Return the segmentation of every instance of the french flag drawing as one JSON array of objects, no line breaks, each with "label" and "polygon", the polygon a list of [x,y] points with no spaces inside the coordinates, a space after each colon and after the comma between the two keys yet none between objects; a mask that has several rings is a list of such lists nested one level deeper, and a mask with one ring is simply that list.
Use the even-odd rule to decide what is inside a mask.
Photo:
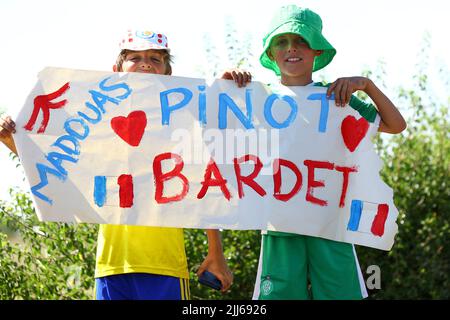
[{"label": "french flag drawing", "polygon": [[352,200],[350,211],[350,218],[348,223],[347,230],[358,232],[371,233],[376,236],[383,236],[385,227],[385,223],[388,216],[389,208],[388,204],[380,204],[359,200]]},{"label": "french flag drawing", "polygon": [[[117,206],[118,203],[121,208],[129,208],[133,206],[133,200],[134,196],[133,189],[133,179],[131,175],[127,174],[123,174],[117,177],[107,176],[94,176],[94,200],[95,204],[99,207],[108,206]],[[118,200],[117,197],[117,186],[119,186],[118,191]]]}]

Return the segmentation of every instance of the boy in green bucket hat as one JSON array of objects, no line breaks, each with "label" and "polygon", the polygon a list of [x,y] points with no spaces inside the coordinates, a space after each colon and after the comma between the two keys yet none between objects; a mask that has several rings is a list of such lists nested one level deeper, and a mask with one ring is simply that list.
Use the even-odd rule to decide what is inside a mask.
[{"label": "boy in green bucket hat", "polygon": [[[366,297],[367,293],[354,248],[352,244],[334,241],[317,237],[280,232],[270,231],[263,233],[262,240],[261,255],[253,298],[262,300],[273,299],[360,299]],[[260,57],[260,61],[263,66],[275,72],[280,78],[280,86],[322,86],[312,81],[312,73],[325,67],[331,62],[337,52],[322,34],[322,21],[319,15],[308,9],[291,5],[280,7],[273,18],[269,30],[263,41],[264,50]],[[371,80],[363,77],[349,77],[338,79],[328,87],[327,94],[329,98],[334,92],[336,105],[342,107],[348,104],[359,112],[361,116],[370,122],[374,122],[378,112],[381,118],[378,132],[399,133],[407,127],[402,116],[394,105],[377,87]],[[372,99],[376,106],[363,102],[351,94],[361,89]]]}]

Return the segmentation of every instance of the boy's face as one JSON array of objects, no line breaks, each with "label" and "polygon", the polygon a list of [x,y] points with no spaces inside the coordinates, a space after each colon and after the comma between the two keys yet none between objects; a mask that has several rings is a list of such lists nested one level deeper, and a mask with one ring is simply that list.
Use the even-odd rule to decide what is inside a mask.
[{"label": "boy's face", "polygon": [[[122,72],[137,72],[141,73],[162,74],[167,74],[167,66],[165,60],[164,55],[160,50],[155,50],[151,49],[143,51],[132,51],[128,52],[122,64]],[[115,72],[120,70],[117,70],[117,66],[114,66],[113,68]]]},{"label": "boy's face", "polygon": [[311,49],[308,44],[303,38],[296,34],[283,34],[274,38],[271,43],[268,53],[269,58],[276,62],[280,70],[283,84],[283,79],[287,79],[306,78],[310,79],[312,75],[312,71],[315,57],[321,54],[323,51]]}]

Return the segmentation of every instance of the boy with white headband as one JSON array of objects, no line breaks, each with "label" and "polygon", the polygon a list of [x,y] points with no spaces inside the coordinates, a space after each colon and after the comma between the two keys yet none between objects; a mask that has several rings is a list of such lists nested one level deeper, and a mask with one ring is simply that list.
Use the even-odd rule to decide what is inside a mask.
[{"label": "boy with white headband", "polygon": [[[101,300],[114,300],[118,299],[135,300],[147,299],[182,300],[189,299],[189,275],[184,244],[183,229],[124,225],[100,225],[98,241],[95,277],[95,298]],[[114,72],[133,72],[172,75],[171,58],[167,37],[163,34],[149,31],[129,30],[120,41],[119,47],[121,51],[113,68]],[[223,253],[219,230],[207,230],[208,244],[208,254],[198,270],[199,276],[205,269],[214,274],[222,283],[222,292],[226,292],[232,284],[233,277],[228,267]],[[0,140],[12,151],[17,154],[12,135],[15,125],[10,117],[0,118]],[[222,78],[235,81],[239,87],[244,86],[250,81],[251,74],[235,69],[224,72]]]},{"label": "boy with white headband", "polygon": [[[260,264],[253,297],[263,300],[272,299],[361,299],[367,295],[354,248],[352,244],[334,241],[316,237],[280,232],[269,231],[263,235]],[[285,86],[318,86],[322,84],[313,82],[312,73],[325,67],[332,61],[336,51],[322,34],[322,22],[320,16],[308,9],[290,5],[278,9],[270,24],[269,31],[263,41],[264,49],[259,59],[263,66],[275,72],[281,79],[279,86],[281,90]],[[378,112],[381,119],[378,131],[392,133],[399,133],[407,127],[402,116],[394,105],[377,87],[371,80],[363,77],[340,78],[330,85],[327,92],[329,98],[334,91],[336,105],[344,107],[347,103],[369,122],[374,122]],[[359,90],[364,91],[374,102],[376,106],[365,103],[351,94]]]},{"label": "boy with white headband", "polygon": [[[97,251],[96,276],[96,299],[113,299],[117,298],[132,299],[189,299],[189,277],[184,244],[183,229],[139,226],[115,225],[100,225]],[[129,31],[123,38],[119,44],[121,51],[113,68],[114,72],[135,72],[172,75],[171,58],[166,36],[162,34],[148,31]],[[208,266],[209,271],[215,273],[222,283],[223,291],[229,290],[232,280],[232,275],[227,266],[222,250],[220,236],[218,230],[208,230],[209,253],[205,260]]]}]

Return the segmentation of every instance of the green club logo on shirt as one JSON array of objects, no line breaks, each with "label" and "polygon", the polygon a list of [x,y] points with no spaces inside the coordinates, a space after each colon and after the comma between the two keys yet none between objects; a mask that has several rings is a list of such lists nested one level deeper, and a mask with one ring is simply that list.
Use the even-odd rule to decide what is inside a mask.
[{"label": "green club logo on shirt", "polygon": [[266,296],[270,294],[273,290],[273,283],[271,282],[269,277],[266,277],[261,283],[261,294]]}]

